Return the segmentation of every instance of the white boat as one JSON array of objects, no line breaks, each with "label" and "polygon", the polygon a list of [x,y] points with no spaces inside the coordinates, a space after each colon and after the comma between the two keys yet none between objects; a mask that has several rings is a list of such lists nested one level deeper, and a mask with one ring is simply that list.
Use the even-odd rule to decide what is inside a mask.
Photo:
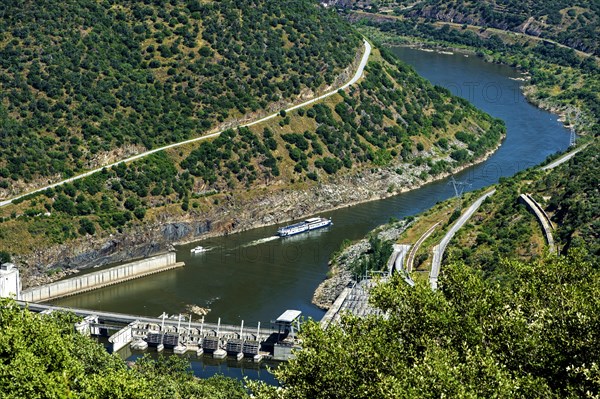
[{"label": "white boat", "polygon": [[191,248],[191,253],[196,254],[205,252],[209,249],[207,249],[202,246],[198,246],[192,249]]},{"label": "white boat", "polygon": [[290,236],[308,231],[313,230],[332,225],[332,220],[319,217],[309,218],[302,222],[283,227],[277,230],[277,234],[281,237],[285,237]]}]

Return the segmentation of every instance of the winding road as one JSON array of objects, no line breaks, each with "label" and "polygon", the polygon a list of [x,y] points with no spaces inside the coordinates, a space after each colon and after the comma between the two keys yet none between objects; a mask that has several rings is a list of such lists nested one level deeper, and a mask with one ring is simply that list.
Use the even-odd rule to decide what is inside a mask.
[{"label": "winding road", "polygon": [[541,170],[549,170],[554,168],[569,160],[582,150],[587,147],[588,143],[564,155],[558,159],[547,165],[542,167]]},{"label": "winding road", "polygon": [[[134,161],[155,153],[184,145],[217,137],[227,129],[210,134],[156,148],[133,156],[113,163],[107,164],[97,168],[78,175],[43,187],[0,202],[0,207],[3,207],[23,197],[43,191],[47,189],[55,187],[84,178],[100,171],[105,168],[109,168],[113,166]],[[364,52],[362,58],[356,71],[352,78],[342,86],[331,90],[323,95],[290,107],[285,110],[287,112],[309,105],[335,94],[340,90],[343,90],[357,82],[362,76],[372,49],[371,45],[363,38],[364,48]],[[278,116],[280,111],[254,121],[246,124],[239,125],[236,127],[249,127],[269,120]]]},{"label": "winding road", "polygon": [[433,290],[437,289],[437,283],[441,265],[441,261],[447,245],[456,233],[470,218],[473,214],[480,206],[485,199],[495,193],[496,189],[487,192],[478,198],[460,217],[441,240],[440,243],[433,248],[433,259],[429,278],[431,287]]}]

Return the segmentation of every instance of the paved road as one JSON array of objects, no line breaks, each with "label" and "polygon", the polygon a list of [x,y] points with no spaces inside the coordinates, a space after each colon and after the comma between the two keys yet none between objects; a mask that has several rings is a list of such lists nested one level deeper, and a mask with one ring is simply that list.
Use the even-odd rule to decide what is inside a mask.
[{"label": "paved road", "polygon": [[394,263],[394,270],[396,273],[400,273],[404,272],[404,260],[409,251],[411,247],[410,245],[404,244],[394,244],[394,245],[398,250]]},{"label": "paved road", "polygon": [[531,195],[527,194],[521,194],[520,197],[528,206],[529,208],[534,214],[538,220],[542,227],[550,252],[553,253],[555,252],[555,246],[552,233],[553,228],[549,217],[544,210]]},{"label": "paved road", "polygon": [[[195,138],[153,149],[119,161],[109,164],[103,166],[76,176],[60,181],[21,195],[0,202],[0,207],[6,206],[14,201],[27,195],[35,193],[86,177],[98,172],[105,168],[109,168],[122,163],[127,163],[147,156],[157,152],[196,142],[205,140],[219,136],[224,130]],[[352,78],[342,86],[334,89],[320,96],[296,105],[285,110],[288,112],[306,106],[335,94],[340,90],[343,90],[357,82],[362,76],[369,57],[371,52],[371,46],[367,41],[363,39],[364,45],[364,52],[358,68]],[[279,115],[279,111],[244,125],[238,127],[247,127],[264,122]]]},{"label": "paved road", "polygon": [[580,147],[568,153],[562,157],[547,165],[541,168],[541,170],[547,170],[552,169],[556,167],[569,160],[582,150],[588,146],[586,145],[581,147]]},{"label": "paved road", "polygon": [[433,290],[437,289],[437,283],[441,265],[441,261],[446,248],[448,244],[455,234],[471,217],[485,199],[495,193],[496,189],[494,189],[479,197],[460,217],[441,240],[439,245],[436,245],[433,249],[433,260],[429,278],[431,287]]}]

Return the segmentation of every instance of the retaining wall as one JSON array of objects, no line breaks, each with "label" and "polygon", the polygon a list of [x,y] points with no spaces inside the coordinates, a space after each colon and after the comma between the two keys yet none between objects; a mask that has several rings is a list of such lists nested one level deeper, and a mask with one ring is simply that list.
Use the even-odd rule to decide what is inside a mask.
[{"label": "retaining wall", "polygon": [[56,282],[22,291],[20,299],[27,302],[42,302],[95,289],[141,277],[178,267],[184,266],[183,262],[176,263],[176,256],[175,252],[169,252],[115,267]]}]

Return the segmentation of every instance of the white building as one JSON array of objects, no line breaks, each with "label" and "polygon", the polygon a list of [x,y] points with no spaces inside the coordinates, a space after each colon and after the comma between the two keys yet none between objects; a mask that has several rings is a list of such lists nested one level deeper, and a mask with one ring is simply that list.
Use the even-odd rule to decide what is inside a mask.
[{"label": "white building", "polygon": [[0,266],[0,297],[2,298],[11,297],[16,299],[20,299],[21,289],[21,284],[18,270],[13,263],[5,263]]}]

